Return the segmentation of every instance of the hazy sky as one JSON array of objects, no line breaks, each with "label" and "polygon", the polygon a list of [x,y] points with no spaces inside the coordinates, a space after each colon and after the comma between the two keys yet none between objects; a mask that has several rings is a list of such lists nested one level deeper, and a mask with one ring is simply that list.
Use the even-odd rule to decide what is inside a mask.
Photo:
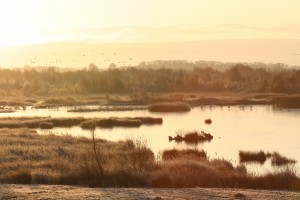
[{"label": "hazy sky", "polygon": [[[0,48],[24,44],[33,44],[70,41],[97,43],[155,43],[220,40],[249,39],[277,39],[300,40],[300,0],[294,0],[108,0],[0,0]],[[298,54],[298,49],[291,49],[290,55],[294,51]]]},{"label": "hazy sky", "polygon": [[1,27],[0,38],[0,46],[13,44],[71,40],[84,40],[106,42],[158,42],[193,41],[211,39],[243,39],[247,38],[262,39],[300,39],[300,0],[294,0],[172,0],[56,0],[0,0],[0,23]]}]

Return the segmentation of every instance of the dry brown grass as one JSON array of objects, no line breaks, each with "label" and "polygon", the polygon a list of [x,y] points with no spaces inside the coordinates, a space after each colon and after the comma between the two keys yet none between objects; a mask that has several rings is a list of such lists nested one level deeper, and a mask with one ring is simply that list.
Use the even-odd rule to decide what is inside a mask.
[{"label": "dry brown grass", "polygon": [[146,143],[140,140],[134,141],[108,142],[100,139],[66,136],[57,136],[52,134],[46,135],[39,135],[33,130],[23,128],[21,129],[0,129],[0,183],[43,184],[58,184],[81,185],[96,187],[193,187],[197,186],[202,187],[229,187],[240,188],[273,189],[300,190],[300,179],[296,176],[296,172],[289,169],[260,176],[248,174],[244,166],[240,166],[234,167],[229,161],[217,159],[210,160],[204,151],[192,150],[173,150],[164,153],[162,161],[156,162],[152,151],[146,147]]},{"label": "dry brown grass", "polygon": [[225,160],[213,159],[215,160],[209,160],[206,156],[205,152],[201,151],[193,150],[185,150],[181,151],[175,150],[171,150],[173,152],[165,151],[163,155],[164,160],[161,164],[159,169],[155,171],[151,177],[151,182],[153,186],[158,187],[194,187],[198,186],[203,187],[228,187],[232,186],[231,180],[233,182],[235,178],[239,176],[241,177],[246,176],[246,168],[241,166],[237,167],[233,167],[231,163]]},{"label": "dry brown grass", "polygon": [[44,98],[40,101],[35,104],[34,107],[37,108],[48,108],[64,106],[73,106],[90,105],[98,105],[100,102],[100,98],[98,99],[85,99],[81,98],[79,99],[72,97],[52,97],[48,98]]},{"label": "dry brown grass", "polygon": [[103,175],[99,176],[97,172],[98,168],[95,157],[93,153],[93,143],[91,139],[85,138],[77,138],[69,136],[43,135],[38,135],[35,131],[27,129],[0,129],[0,182],[5,183],[54,184],[66,184],[96,186],[118,186],[122,187],[135,186],[146,186],[147,182],[142,174],[147,170],[150,170],[154,163],[154,156],[152,152],[144,146],[138,145],[131,141],[117,142],[111,142],[95,139],[97,146],[97,152],[104,170]]},{"label": "dry brown grass", "polygon": [[199,156],[204,152],[195,150],[185,150],[181,151],[177,150],[172,150],[168,151],[165,151],[163,155],[163,160],[157,169],[153,171],[150,178],[152,186],[157,187],[220,187],[225,188],[229,187],[234,188],[243,188],[266,189],[295,190],[300,190],[300,179],[296,176],[296,172],[290,168],[287,168],[281,171],[268,173],[263,175],[256,175],[247,173],[245,166],[241,165],[234,167],[231,162],[220,159],[209,159],[204,156]]},{"label": "dry brown grass", "polygon": [[192,149],[180,150],[173,149],[171,150],[167,150],[163,151],[162,156],[162,158],[164,161],[169,160],[173,160],[185,158],[191,159],[195,159],[198,160],[198,159],[202,160],[206,160],[207,158],[206,152],[204,150],[200,150],[202,151]]}]

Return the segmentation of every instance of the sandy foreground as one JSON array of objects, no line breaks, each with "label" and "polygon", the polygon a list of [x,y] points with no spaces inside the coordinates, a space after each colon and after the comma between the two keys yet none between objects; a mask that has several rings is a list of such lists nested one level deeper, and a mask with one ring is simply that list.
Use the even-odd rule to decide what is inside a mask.
[{"label": "sandy foreground", "polygon": [[[152,188],[148,189],[132,188],[90,188],[69,186],[53,185],[16,185],[0,184],[0,199],[47,199],[47,200],[54,199],[101,199],[105,200],[116,199],[125,199],[136,200],[141,199],[154,200],[166,200],[164,199],[173,200],[181,200],[185,199],[190,200],[222,199],[277,199],[300,200],[300,192],[273,191],[267,190],[250,190],[228,189],[219,189],[211,188],[207,189],[201,188],[179,189],[156,189]],[[246,196],[239,198],[234,196],[238,193],[240,193]]]}]

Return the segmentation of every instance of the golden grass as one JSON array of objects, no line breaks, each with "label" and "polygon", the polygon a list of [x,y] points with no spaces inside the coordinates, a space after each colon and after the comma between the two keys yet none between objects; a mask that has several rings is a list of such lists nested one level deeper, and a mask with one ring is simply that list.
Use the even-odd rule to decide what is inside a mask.
[{"label": "golden grass", "polygon": [[[229,161],[217,159],[208,159],[204,151],[192,150],[171,150],[163,153],[163,160],[156,162],[152,151],[146,147],[146,144],[140,140],[134,141],[129,141],[111,142],[94,138],[73,137],[68,135],[63,136],[59,136],[51,134],[47,135],[39,135],[33,130],[23,128],[21,129],[0,129],[0,183],[7,183],[36,184],[58,184],[81,185],[96,187],[212,187],[229,187],[240,188],[273,189],[300,190],[300,179],[296,176],[296,172],[288,169],[279,172],[271,173],[271,172],[261,176],[248,174],[246,168],[242,165],[234,167]],[[91,136],[93,136],[93,129],[91,129]]]},{"label": "golden grass", "polygon": [[272,172],[262,175],[256,175],[247,173],[245,166],[241,165],[234,167],[231,162],[221,159],[213,159],[211,160],[205,156],[205,152],[194,150],[169,150],[163,152],[163,160],[157,169],[155,169],[150,177],[151,185],[155,187],[201,187],[242,188],[265,189],[296,190],[300,190],[300,179],[296,176],[296,172],[289,168],[276,172]]},{"label": "golden grass", "polygon": [[69,136],[43,135],[38,135],[35,131],[27,129],[0,129],[0,182],[5,183],[58,184],[86,185],[91,186],[121,186],[125,187],[132,186],[145,186],[146,182],[142,176],[145,170],[150,170],[154,163],[154,156],[152,152],[144,146],[138,145],[131,141],[117,142],[110,142],[98,139],[95,140],[97,149],[96,151],[100,158],[101,164],[104,170],[104,174],[100,177],[98,175],[98,168],[93,151],[93,143],[91,139],[85,138],[77,138]]},{"label": "golden grass", "polygon": [[45,98],[39,102],[38,102],[33,106],[36,108],[47,108],[65,106],[72,106],[89,105],[98,105],[100,102],[100,97],[99,100],[95,99],[76,99],[73,97],[51,97],[49,98]]}]

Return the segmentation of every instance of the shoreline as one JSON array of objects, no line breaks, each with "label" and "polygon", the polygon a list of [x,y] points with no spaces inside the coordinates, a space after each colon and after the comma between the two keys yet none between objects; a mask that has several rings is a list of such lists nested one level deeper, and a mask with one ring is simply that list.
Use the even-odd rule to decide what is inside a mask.
[{"label": "shoreline", "polygon": [[131,94],[118,94],[104,95],[104,94],[81,96],[82,95],[62,96],[36,96],[32,97],[20,96],[18,101],[9,97],[5,97],[0,102],[0,110],[12,112],[19,110],[25,110],[29,108],[40,109],[46,109],[62,107],[75,107],[67,111],[70,112],[89,112],[114,111],[147,110],[149,105],[159,103],[173,103],[180,102],[188,104],[192,107],[207,106],[231,106],[264,105],[271,105],[282,108],[300,108],[300,94],[265,93],[226,93],[222,92],[218,93],[185,93],[179,92],[177,93],[149,93],[144,99],[132,99]]}]

